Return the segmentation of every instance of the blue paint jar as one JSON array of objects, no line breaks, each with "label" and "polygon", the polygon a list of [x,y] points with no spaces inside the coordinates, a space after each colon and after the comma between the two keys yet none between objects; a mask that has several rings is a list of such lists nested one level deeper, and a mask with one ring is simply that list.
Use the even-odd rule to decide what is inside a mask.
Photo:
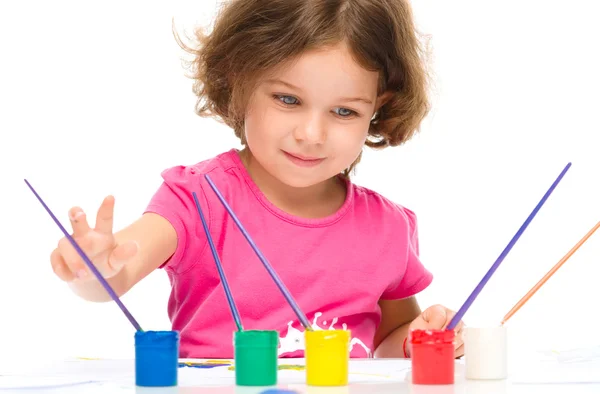
[{"label": "blue paint jar", "polygon": [[135,374],[136,386],[155,387],[163,387],[176,386],[178,383],[179,339],[179,333],[176,331],[138,331],[135,335]]}]

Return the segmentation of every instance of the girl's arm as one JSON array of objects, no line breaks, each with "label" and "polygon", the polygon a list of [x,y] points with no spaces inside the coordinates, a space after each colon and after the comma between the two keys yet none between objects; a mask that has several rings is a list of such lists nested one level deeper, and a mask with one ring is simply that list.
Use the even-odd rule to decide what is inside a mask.
[{"label": "girl's arm", "polygon": [[414,296],[406,299],[396,300],[380,300],[379,304],[382,314],[381,322],[376,332],[374,340],[374,345],[375,349],[374,356],[378,358],[405,358],[403,346],[405,337],[407,337],[410,324],[421,315],[421,310]]},{"label": "girl's arm", "polygon": [[[115,276],[107,279],[108,282],[119,297],[123,295],[142,279],[165,262],[175,252],[177,244],[177,236],[175,230],[168,220],[159,215],[152,213],[146,213],[133,223],[115,234],[116,241],[118,246],[132,240],[138,243],[138,251]],[[69,282],[70,286],[75,293],[88,301],[99,302],[112,301],[109,295],[98,280],[76,281]]]}]

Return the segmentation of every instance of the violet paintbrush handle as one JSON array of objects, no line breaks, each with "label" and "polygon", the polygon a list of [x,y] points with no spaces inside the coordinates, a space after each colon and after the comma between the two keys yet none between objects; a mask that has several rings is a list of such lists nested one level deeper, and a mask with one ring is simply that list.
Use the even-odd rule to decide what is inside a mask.
[{"label": "violet paintbrush handle", "polygon": [[243,328],[240,315],[234,300],[225,274],[219,257],[202,210],[196,193],[193,191],[193,198],[202,223],[203,228],[213,256],[225,294],[236,325],[238,330],[243,332]]},{"label": "violet paintbrush handle", "polygon": [[231,208],[216,186],[207,174],[204,175],[206,179],[218,198],[248,242],[269,274],[272,278],[291,307],[306,330],[312,331],[312,327],[307,318],[296,303],[291,294],[285,285],[267,260],[256,245]]},{"label": "violet paintbrush handle", "polygon": [[463,317],[469,308],[475,300],[494,273],[513,247],[520,237],[557,186],[571,166],[570,161],[564,168],[522,225],[494,263],[455,315],[447,327],[448,330],[453,330]]},{"label": "violet paintbrush handle", "polygon": [[108,283],[81,248],[60,222],[43,200],[27,180],[25,178],[25,182],[30,189],[51,217],[72,245],[88,267],[93,273],[110,296],[117,304],[128,319],[137,331],[143,331],[141,327],[128,310]]}]

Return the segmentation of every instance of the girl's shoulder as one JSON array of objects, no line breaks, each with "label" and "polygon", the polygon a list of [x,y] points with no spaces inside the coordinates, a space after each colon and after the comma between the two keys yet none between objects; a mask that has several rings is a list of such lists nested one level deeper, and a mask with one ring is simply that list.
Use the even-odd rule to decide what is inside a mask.
[{"label": "girl's shoulder", "polygon": [[411,209],[399,203],[392,200],[373,190],[366,187],[354,184],[352,188],[354,195],[353,199],[355,207],[354,208],[357,213],[367,215],[370,221],[376,219],[390,224],[394,223],[403,227],[405,226],[414,229],[417,225],[417,218],[415,212]]},{"label": "girl's shoulder", "polygon": [[185,183],[208,174],[212,176],[219,176],[219,174],[227,172],[234,168],[238,168],[239,164],[237,162],[237,152],[234,148],[230,150],[222,153],[215,156],[201,161],[194,164],[183,164],[170,167],[161,172],[161,176],[165,182]]}]

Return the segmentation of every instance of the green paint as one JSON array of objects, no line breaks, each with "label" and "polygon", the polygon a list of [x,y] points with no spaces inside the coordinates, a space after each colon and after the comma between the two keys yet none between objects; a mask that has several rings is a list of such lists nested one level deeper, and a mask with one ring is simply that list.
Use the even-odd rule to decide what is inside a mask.
[{"label": "green paint", "polygon": [[278,359],[278,345],[279,337],[277,331],[247,330],[249,331],[236,331],[234,334],[234,348],[236,384],[239,386],[271,386],[277,384]]}]

